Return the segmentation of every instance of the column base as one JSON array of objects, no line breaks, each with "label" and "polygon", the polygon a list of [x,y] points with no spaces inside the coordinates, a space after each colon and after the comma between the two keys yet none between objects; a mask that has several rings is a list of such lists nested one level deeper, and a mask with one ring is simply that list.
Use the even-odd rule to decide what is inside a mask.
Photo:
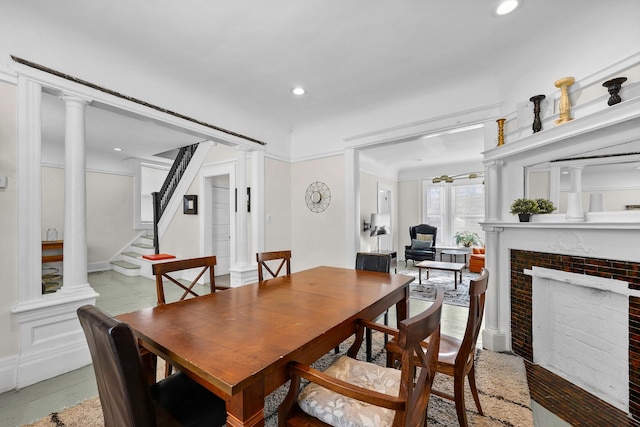
[{"label": "column base", "polygon": [[482,329],[482,347],[485,349],[496,352],[504,352],[511,351],[510,345],[507,341],[507,335],[501,331],[488,329]]},{"label": "column base", "polygon": [[230,275],[230,285],[232,288],[242,286],[247,284],[256,283],[258,280],[257,265],[246,264],[248,265],[237,265],[229,269]]},{"label": "column base", "polygon": [[85,337],[78,320],[76,310],[83,305],[94,304],[99,295],[88,285],[80,291],[63,294],[59,292],[45,296],[39,300],[18,304],[11,312],[19,326],[20,338],[20,351],[15,368],[15,382],[13,386],[18,389],[55,376],[74,370],[91,363],[91,359]]}]

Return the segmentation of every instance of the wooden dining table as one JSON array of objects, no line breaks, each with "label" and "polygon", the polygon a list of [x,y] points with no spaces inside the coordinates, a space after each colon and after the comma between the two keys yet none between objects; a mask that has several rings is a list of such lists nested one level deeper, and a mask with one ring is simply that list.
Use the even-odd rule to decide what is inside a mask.
[{"label": "wooden dining table", "polygon": [[287,363],[293,360],[310,365],[354,333],[357,318],[373,320],[395,303],[398,321],[408,317],[409,285],[413,280],[412,276],[363,271],[331,267],[318,267],[292,274],[183,301],[145,309],[117,316],[119,320],[128,323],[144,347],[166,360],[214,393],[226,400],[227,426],[264,426],[264,398],[288,380]]}]

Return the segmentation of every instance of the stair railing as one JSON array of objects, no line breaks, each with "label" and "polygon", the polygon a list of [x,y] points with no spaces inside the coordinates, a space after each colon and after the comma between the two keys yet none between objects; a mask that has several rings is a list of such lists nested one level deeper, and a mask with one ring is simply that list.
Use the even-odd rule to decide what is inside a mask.
[{"label": "stair railing", "polygon": [[153,222],[154,236],[153,241],[156,254],[159,254],[158,224],[176,189],[186,170],[189,163],[197,149],[198,143],[183,147],[179,151],[169,172],[159,192],[155,192],[151,193],[153,202]]}]

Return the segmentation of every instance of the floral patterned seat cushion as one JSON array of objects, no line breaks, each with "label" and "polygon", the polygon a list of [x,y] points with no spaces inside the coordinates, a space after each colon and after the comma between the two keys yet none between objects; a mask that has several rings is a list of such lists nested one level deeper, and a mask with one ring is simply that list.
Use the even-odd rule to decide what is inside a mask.
[{"label": "floral patterned seat cushion", "polygon": [[[395,415],[395,411],[368,404],[333,392],[314,383],[310,383],[300,393],[298,399],[298,405],[304,412],[317,418],[326,423],[336,427],[374,427],[391,426]],[[329,375],[360,387],[398,397],[400,384],[400,370],[382,367],[371,363],[356,360],[346,356],[341,356],[328,368],[324,372]]]}]

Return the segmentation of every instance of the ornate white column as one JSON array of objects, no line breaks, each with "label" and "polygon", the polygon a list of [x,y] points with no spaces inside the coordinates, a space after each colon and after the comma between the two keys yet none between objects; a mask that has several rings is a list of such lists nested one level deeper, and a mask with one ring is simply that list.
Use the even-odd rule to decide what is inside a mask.
[{"label": "ornate white column", "polygon": [[585,221],[585,217],[582,206],[582,189],[581,178],[583,166],[570,166],[570,175],[571,191],[568,195],[566,216],[566,220],[570,222],[576,222]]},{"label": "ornate white column", "polygon": [[249,261],[249,251],[250,243],[248,230],[249,228],[247,206],[247,153],[249,149],[240,146],[236,148],[237,152],[236,173],[236,243],[236,264],[230,268],[230,284],[233,288],[239,286],[257,281],[257,266]]},{"label": "ornate white column", "polygon": [[249,263],[248,252],[248,247],[249,243],[248,238],[247,207],[247,162],[246,158],[248,149],[242,147],[237,147],[237,174],[236,178],[237,192],[237,203],[236,207],[237,223],[237,263],[240,267]]},{"label": "ornate white column", "polygon": [[500,167],[502,166],[503,162],[499,160],[489,162],[485,166],[486,171],[485,174],[485,187],[486,221],[496,221],[500,220],[500,201],[501,187],[499,179],[500,173]]},{"label": "ornate white column", "polygon": [[485,267],[489,272],[489,281],[486,296],[485,304],[484,327],[482,334],[482,343],[483,347],[492,351],[505,351],[510,350],[507,341],[507,335],[505,331],[500,330],[500,303],[499,296],[506,294],[500,291],[499,287],[498,272],[500,271],[499,258],[500,249],[499,244],[499,233],[505,230],[501,227],[486,226],[482,228],[486,233],[486,250]]},{"label": "ornate white column", "polygon": [[[71,145],[76,150],[71,157],[67,152],[65,171],[65,185],[74,182],[79,184],[65,190],[65,236],[63,286],[58,292],[43,295],[41,289],[41,152],[40,129],[41,89],[40,85],[20,76],[18,95],[18,174],[20,181],[19,207],[22,213],[19,219],[18,303],[11,312],[19,328],[19,351],[16,355],[11,376],[16,381],[11,385],[20,388],[87,365],[91,361],[86,341],[77,319],[76,308],[88,304],[94,304],[98,295],[87,283],[86,227],[85,210],[84,111],[87,101],[74,97],[67,101],[67,151]],[[67,218],[68,209],[73,209],[77,214]],[[81,232],[77,227],[81,223]]]},{"label": "ornate white column", "polygon": [[345,222],[346,264],[344,267],[355,265],[356,254],[360,249],[360,209],[359,196],[360,190],[359,173],[360,169],[359,164],[359,151],[353,148],[345,148]]},{"label": "ornate white column", "polygon": [[87,262],[86,178],[85,119],[86,107],[90,101],[74,96],[63,95],[61,99],[65,104],[66,115],[65,126],[65,195],[63,267],[64,265],[63,285],[59,292],[65,293],[72,292],[88,287]]}]

